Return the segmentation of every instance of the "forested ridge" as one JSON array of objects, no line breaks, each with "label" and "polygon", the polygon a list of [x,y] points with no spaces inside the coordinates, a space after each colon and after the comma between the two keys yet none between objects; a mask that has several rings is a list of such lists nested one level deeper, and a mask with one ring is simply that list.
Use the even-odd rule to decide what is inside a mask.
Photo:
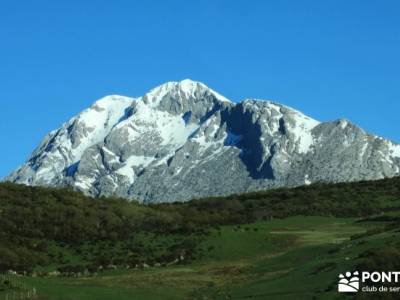
[{"label": "forested ridge", "polygon": [[382,180],[332,184],[320,183],[289,189],[284,188],[232,196],[198,199],[185,203],[142,205],[136,202],[115,198],[91,198],[72,190],[25,186],[6,182],[0,184],[0,269],[4,271],[10,269],[32,272],[35,267],[56,264],[63,266],[71,265],[74,259],[68,257],[71,251],[84,257],[84,261],[78,264],[90,265],[94,268],[107,264],[136,265],[140,263],[162,262],[167,263],[184,254],[186,261],[191,260],[196,243],[213,228],[217,228],[222,225],[236,225],[253,223],[259,220],[267,220],[298,215],[348,217],[365,217],[399,209],[398,204],[400,197],[400,177]]}]

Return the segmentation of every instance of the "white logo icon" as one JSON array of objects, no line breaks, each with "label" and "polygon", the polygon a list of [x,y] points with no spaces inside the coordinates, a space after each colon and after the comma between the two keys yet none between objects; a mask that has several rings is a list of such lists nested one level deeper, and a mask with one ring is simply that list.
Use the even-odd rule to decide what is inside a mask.
[{"label": "white logo icon", "polygon": [[358,278],[359,273],[360,272],[356,271],[352,273],[350,272],[346,272],[345,275],[341,274],[339,276],[340,279],[338,283],[338,291],[341,292],[357,292],[359,289],[359,276]]}]

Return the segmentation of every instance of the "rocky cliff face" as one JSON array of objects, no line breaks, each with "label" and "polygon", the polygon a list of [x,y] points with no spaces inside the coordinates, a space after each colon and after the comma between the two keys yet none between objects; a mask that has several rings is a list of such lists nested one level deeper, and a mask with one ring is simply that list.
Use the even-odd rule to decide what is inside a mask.
[{"label": "rocky cliff face", "polygon": [[320,181],[336,182],[340,181],[369,180],[400,175],[400,146],[382,138],[371,135],[346,120],[320,123],[289,107],[268,101],[246,100],[240,103],[233,103],[201,83],[188,80],[178,82],[169,82],[154,89],[140,98],[109,96],[95,102],[92,106],[47,135],[26,163],[10,175],[6,180],[29,185],[58,186],[70,186],[93,196],[114,195],[147,202],[183,201],[205,196],[231,194],[282,186],[295,186]]}]

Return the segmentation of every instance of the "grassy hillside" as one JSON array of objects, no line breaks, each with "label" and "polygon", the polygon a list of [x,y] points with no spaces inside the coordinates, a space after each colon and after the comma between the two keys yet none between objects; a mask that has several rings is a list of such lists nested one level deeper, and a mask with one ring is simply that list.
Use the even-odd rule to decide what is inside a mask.
[{"label": "grassy hillside", "polygon": [[[18,292],[35,290],[40,299],[342,299],[336,291],[337,276],[341,272],[358,269],[400,269],[400,178],[376,181],[339,184],[319,184],[291,189],[280,189],[243,195],[195,200],[188,203],[163,204],[144,206],[121,199],[91,199],[73,191],[20,186],[8,183],[0,183],[0,269],[4,273],[11,269],[27,276],[10,275],[0,279],[0,299]],[[357,294],[359,299],[378,299],[379,295]]]}]

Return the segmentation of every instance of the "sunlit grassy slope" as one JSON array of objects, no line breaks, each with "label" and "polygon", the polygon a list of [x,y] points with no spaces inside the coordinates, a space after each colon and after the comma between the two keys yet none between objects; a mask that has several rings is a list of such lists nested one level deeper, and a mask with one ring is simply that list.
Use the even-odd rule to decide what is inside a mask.
[{"label": "sunlit grassy slope", "polygon": [[224,226],[215,230],[198,245],[198,256],[191,263],[186,265],[152,268],[141,270],[124,270],[106,271],[100,275],[78,278],[23,278],[28,284],[35,287],[44,299],[204,299],[341,299],[336,290],[337,275],[341,272],[354,269],[362,258],[358,257],[368,249],[378,248],[399,238],[399,232],[388,231],[351,240],[350,237],[384,225],[382,222],[358,222],[354,219],[297,216],[284,219],[260,222],[238,226]]}]

